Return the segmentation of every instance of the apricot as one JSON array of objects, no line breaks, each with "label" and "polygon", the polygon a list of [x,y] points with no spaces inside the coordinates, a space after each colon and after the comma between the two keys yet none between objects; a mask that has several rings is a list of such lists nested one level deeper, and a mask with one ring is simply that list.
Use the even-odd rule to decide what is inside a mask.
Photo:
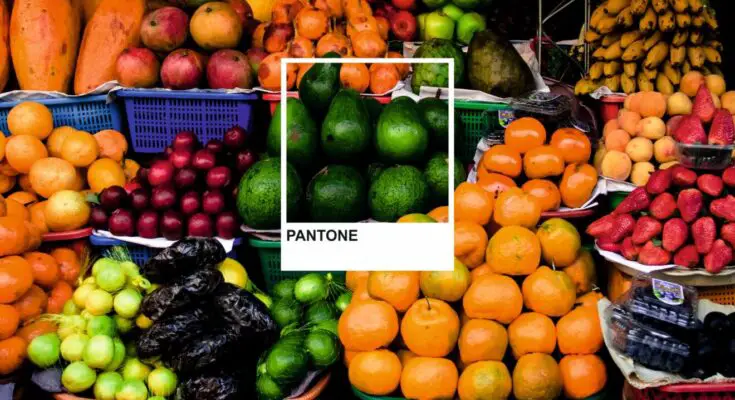
[{"label": "apricot", "polygon": [[638,187],[646,185],[650,177],[650,174],[655,171],[654,165],[649,162],[638,162],[633,165],[631,173],[631,182]]},{"label": "apricot", "polygon": [[656,161],[663,164],[677,159],[676,150],[676,141],[670,136],[665,136],[655,141],[653,147],[654,157]]},{"label": "apricot", "polygon": [[626,146],[625,151],[633,162],[646,162],[650,160],[653,156],[653,144],[651,140],[647,138],[643,137],[634,137]]},{"label": "apricot", "polygon": [[659,165],[659,169],[664,170],[672,167],[675,165],[679,164],[679,161],[677,160],[673,160]]},{"label": "apricot", "polygon": [[735,114],[735,91],[728,91],[721,96],[721,107],[728,110],[731,114]]},{"label": "apricot", "polygon": [[638,113],[639,111],[640,103],[643,92],[637,92],[627,96],[624,103],[624,108],[631,111]]},{"label": "apricot", "polygon": [[705,77],[705,82],[706,86],[710,91],[710,92],[718,97],[725,93],[726,87],[725,81],[722,76],[714,74],[710,74]]},{"label": "apricot", "polygon": [[643,118],[655,116],[661,118],[663,118],[666,112],[667,104],[665,96],[658,92],[644,92],[641,98],[639,113]]},{"label": "apricot", "polygon": [[658,139],[662,137],[666,134],[666,125],[662,119],[657,117],[648,117],[643,119],[638,123],[637,128],[637,135],[647,139],[654,140]]},{"label": "apricot", "polygon": [[634,111],[621,110],[618,117],[618,123],[621,129],[622,129],[631,135],[635,135],[638,122],[641,120],[641,115]]},{"label": "apricot", "polygon": [[667,103],[667,112],[669,116],[680,115],[687,115],[691,114],[692,108],[692,101],[685,93],[681,92],[676,92],[669,97]]},{"label": "apricot", "polygon": [[607,151],[604,145],[600,145],[595,153],[594,157],[593,158],[593,164],[599,174],[601,174],[601,168],[602,162]]},{"label": "apricot", "polygon": [[617,119],[611,119],[604,125],[603,132],[603,140],[607,135],[608,133],[614,130],[620,129],[620,126]]},{"label": "apricot", "polygon": [[615,179],[623,181],[627,179],[630,175],[632,167],[632,163],[629,156],[624,152],[615,150],[611,150],[606,153],[602,160],[601,167],[602,175],[612,179]]},{"label": "apricot", "polygon": [[614,131],[610,132],[605,140],[605,146],[608,151],[613,150],[624,151],[626,146],[630,140],[630,135],[624,130],[619,129]]},{"label": "apricot", "polygon": [[704,76],[700,72],[696,71],[689,71],[681,78],[679,90],[684,93],[691,98],[695,96],[701,84],[705,83]]}]

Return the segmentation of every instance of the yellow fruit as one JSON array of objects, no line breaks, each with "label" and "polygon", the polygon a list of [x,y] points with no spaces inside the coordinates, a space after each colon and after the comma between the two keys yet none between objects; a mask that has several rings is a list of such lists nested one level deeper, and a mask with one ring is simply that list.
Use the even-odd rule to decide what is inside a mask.
[{"label": "yellow fruit", "polygon": [[721,96],[725,93],[726,87],[723,77],[716,75],[712,74],[705,77],[705,82],[706,86],[714,96]]},{"label": "yellow fruit", "polygon": [[664,136],[656,141],[654,144],[654,156],[657,162],[662,163],[673,161],[677,160],[676,149],[676,141],[670,136]]},{"label": "yellow fruit", "polygon": [[635,185],[639,187],[643,186],[647,183],[651,173],[655,172],[655,167],[649,162],[638,162],[633,165],[631,173],[631,182]]},{"label": "yellow fruit", "polygon": [[679,164],[679,161],[677,160],[673,161],[670,161],[659,165],[659,169],[664,170],[672,167],[675,165]]},{"label": "yellow fruit", "polygon": [[46,223],[51,231],[56,232],[67,231],[80,228],[87,224],[91,211],[90,207],[82,193],[70,190],[62,190],[53,194],[48,200],[44,211]]},{"label": "yellow fruit", "polygon": [[50,156],[53,157],[61,158],[61,148],[66,137],[69,134],[76,131],[75,129],[69,126],[63,126],[54,129],[49,136],[46,141],[46,145]]},{"label": "yellow fruit", "polygon": [[630,158],[633,163],[649,161],[653,155],[653,144],[650,139],[643,137],[634,137],[626,146],[626,153]]},{"label": "yellow fruit", "polygon": [[615,179],[623,181],[627,179],[631,172],[632,164],[629,156],[625,153],[620,151],[613,150],[607,152],[603,158],[601,166],[602,175],[612,179]]},{"label": "yellow fruit", "polygon": [[636,133],[639,138],[644,138],[652,140],[656,140],[662,137],[666,134],[666,125],[662,119],[654,116],[655,117],[647,117],[643,119],[639,122],[637,126]]},{"label": "yellow fruit", "polygon": [[11,135],[30,135],[42,140],[49,136],[53,128],[53,119],[51,111],[45,105],[35,102],[29,101],[25,101],[12,108],[8,114],[7,119],[8,127]]},{"label": "yellow fruit", "polygon": [[691,114],[692,108],[692,102],[690,98],[685,93],[681,92],[676,92],[671,95],[667,100],[667,114],[671,116],[676,115],[687,115]]},{"label": "yellow fruit", "polygon": [[735,114],[735,91],[729,91],[721,95],[721,104],[722,108],[727,109],[731,114]]},{"label": "yellow fruit", "polygon": [[222,273],[225,282],[230,283],[242,289],[246,288],[249,280],[248,274],[245,268],[236,260],[228,257],[217,266],[218,270]]}]

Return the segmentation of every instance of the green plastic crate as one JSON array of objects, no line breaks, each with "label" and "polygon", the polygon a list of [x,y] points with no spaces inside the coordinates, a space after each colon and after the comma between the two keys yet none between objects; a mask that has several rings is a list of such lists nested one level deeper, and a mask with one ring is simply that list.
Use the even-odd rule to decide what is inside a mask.
[{"label": "green plastic crate", "polygon": [[[250,237],[249,240],[250,245],[256,249],[259,257],[266,287],[269,292],[275,284],[283,280],[290,279],[297,279],[309,272],[281,271],[281,241],[265,241]],[[340,282],[345,282],[345,272],[331,272],[334,279]]]},{"label": "green plastic crate", "polygon": [[462,162],[467,163],[472,162],[475,154],[478,142],[489,134],[494,131],[502,131],[512,118],[512,109],[509,105],[501,103],[493,103],[466,101],[455,100],[455,113],[459,120],[455,124],[461,123],[461,127],[455,131],[461,133],[455,136],[455,154]]}]

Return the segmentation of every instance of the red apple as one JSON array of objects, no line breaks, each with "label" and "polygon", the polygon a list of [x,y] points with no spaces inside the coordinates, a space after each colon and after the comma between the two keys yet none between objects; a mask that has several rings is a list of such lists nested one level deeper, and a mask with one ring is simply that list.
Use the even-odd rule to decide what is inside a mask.
[{"label": "red apple", "polygon": [[140,32],[140,36],[144,45],[154,51],[166,53],[170,52],[183,45],[187,38],[188,34],[189,19],[187,14],[182,10],[176,7],[164,7],[153,11],[146,15],[141,25]]},{"label": "red apple", "polygon": [[185,150],[175,150],[169,158],[169,160],[177,170],[188,166],[191,164],[192,156],[192,152]]},{"label": "red apple", "polygon": [[190,89],[198,87],[205,74],[205,60],[204,56],[190,49],[178,49],[168,55],[164,60],[161,70],[161,80],[165,88],[174,89]]},{"label": "red apple", "polygon": [[397,8],[402,10],[406,10],[415,9],[416,5],[416,4],[415,0],[392,0],[392,4]]},{"label": "red apple", "polygon": [[395,14],[391,20],[391,29],[394,35],[398,40],[405,41],[412,41],[415,36],[417,28],[417,21],[414,15],[407,11],[400,11]]},{"label": "red apple", "polygon": [[228,2],[232,8],[238,15],[240,17],[241,23],[245,26],[249,20],[253,18],[253,12],[251,7],[248,2],[249,1],[243,0],[228,0]]},{"label": "red apple", "polygon": [[260,48],[251,48],[246,52],[252,73],[256,78],[261,62],[269,55],[264,49]]},{"label": "red apple", "polygon": [[184,150],[192,152],[199,146],[198,139],[195,133],[190,131],[179,131],[174,138],[172,145],[173,150]]},{"label": "red apple", "polygon": [[148,174],[148,181],[151,186],[157,186],[169,183],[173,180],[175,168],[171,162],[162,160],[158,160],[153,163],[150,168]]},{"label": "red apple", "polygon": [[211,56],[207,66],[207,78],[210,88],[215,89],[230,89],[239,88],[248,89],[252,88],[253,75],[246,55],[236,50],[223,49],[216,52]]},{"label": "red apple", "polygon": [[119,56],[116,62],[116,78],[122,86],[138,88],[147,88],[154,87],[158,81],[161,65],[156,56],[152,51],[146,48],[129,48],[124,50]]}]

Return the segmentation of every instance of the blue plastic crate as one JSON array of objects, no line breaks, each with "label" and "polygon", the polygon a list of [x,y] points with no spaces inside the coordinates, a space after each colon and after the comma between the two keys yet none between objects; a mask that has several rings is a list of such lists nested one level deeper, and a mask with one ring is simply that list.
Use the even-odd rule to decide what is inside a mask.
[{"label": "blue plastic crate", "polygon": [[158,153],[171,143],[176,134],[183,130],[190,130],[197,134],[200,141],[204,143],[211,139],[221,139],[226,130],[236,125],[251,131],[253,125],[252,104],[258,97],[254,94],[235,94],[204,92],[148,90],[144,89],[124,89],[115,93],[124,101],[132,147],[138,153]]},{"label": "blue plastic crate", "polygon": [[[151,248],[146,246],[125,242],[110,238],[94,235],[90,235],[90,243],[95,247],[126,246],[133,260],[137,265],[141,266],[163,249],[157,248]],[[228,257],[237,259],[237,247],[241,242],[241,238],[236,238],[232,251],[226,254]]]},{"label": "blue plastic crate", "polygon": [[[26,100],[44,104],[52,111],[54,127],[65,126],[70,126],[76,129],[94,133],[102,130],[111,129],[121,131],[123,127],[123,121],[120,106],[113,102],[108,104],[106,95],[95,95],[82,97],[45,99],[32,99]],[[24,101],[14,101],[12,102],[0,102],[0,130],[6,134],[10,134],[7,123],[7,115],[13,107]]]}]

